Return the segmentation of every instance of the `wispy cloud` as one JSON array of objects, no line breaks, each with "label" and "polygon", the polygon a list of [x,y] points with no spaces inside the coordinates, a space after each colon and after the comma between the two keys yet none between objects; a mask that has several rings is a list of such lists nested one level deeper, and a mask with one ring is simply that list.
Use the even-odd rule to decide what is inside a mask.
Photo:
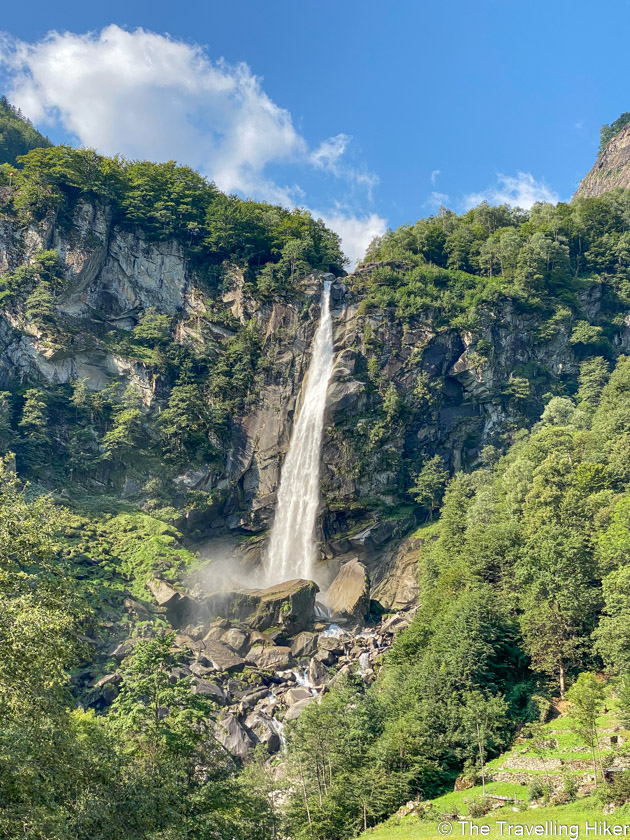
[{"label": "wispy cloud", "polygon": [[[361,192],[365,204],[379,178],[347,158],[353,140],[342,132],[312,147],[294,125],[290,112],[274,103],[263,89],[262,81],[244,63],[232,65],[221,59],[213,61],[201,47],[141,29],[129,32],[113,24],[99,33],[81,34],[51,32],[40,42],[28,43],[5,36],[0,40],[0,65],[9,79],[8,97],[39,126],[60,126],[78,142],[107,154],[120,153],[130,158],[171,159],[194,166],[216,182],[220,189],[289,206],[307,203],[309,198],[296,180],[301,169],[325,173]],[[351,230],[357,219],[356,213],[334,210],[328,217],[348,221]],[[271,166],[284,174],[272,178],[268,173]]]},{"label": "wispy cloud", "polygon": [[464,209],[468,210],[484,201],[494,204],[504,204],[529,209],[537,202],[557,203],[560,199],[559,195],[546,183],[544,179],[538,180],[529,172],[519,172],[514,176],[498,174],[496,184],[483,191],[466,195],[463,200]]},{"label": "wispy cloud", "polygon": [[438,210],[440,207],[445,206],[449,200],[449,196],[448,194],[436,191],[432,191],[424,206],[428,207],[434,210]]},{"label": "wispy cloud", "polygon": [[438,177],[441,173],[441,170],[437,169],[436,169],[431,172],[430,179],[432,185],[435,186],[437,182]]}]

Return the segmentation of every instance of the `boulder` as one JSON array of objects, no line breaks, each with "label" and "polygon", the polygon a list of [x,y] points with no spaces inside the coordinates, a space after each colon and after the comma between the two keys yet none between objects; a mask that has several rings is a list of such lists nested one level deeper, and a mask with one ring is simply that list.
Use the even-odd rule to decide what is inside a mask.
[{"label": "boulder", "polygon": [[271,646],[260,647],[256,646],[250,650],[248,658],[255,663],[258,669],[263,670],[272,670],[274,671],[287,668],[293,659],[291,648],[284,646]]},{"label": "boulder", "polygon": [[200,640],[195,640],[189,635],[182,633],[177,633],[175,637],[175,646],[179,648],[186,648],[193,651],[198,651],[203,649],[203,642]]},{"label": "boulder", "polygon": [[292,706],[296,703],[313,696],[311,691],[307,688],[304,687],[290,688],[282,697],[283,702],[288,706]]},{"label": "boulder", "polygon": [[192,683],[191,692],[194,694],[207,696],[214,700],[221,705],[228,703],[228,698],[222,688],[214,683],[203,679],[197,679]]},{"label": "boulder", "polygon": [[179,627],[192,622],[200,612],[200,605],[188,595],[179,591],[171,584],[163,580],[151,577],[146,584],[158,605],[165,608],[168,619],[173,626]]},{"label": "boulder", "polygon": [[215,736],[217,739],[232,755],[242,759],[246,758],[255,746],[255,742],[250,734],[234,715],[229,714],[224,718],[220,719],[214,726]]},{"label": "boulder", "polygon": [[382,621],[380,631],[382,635],[393,635],[411,624],[415,610],[404,613],[397,613],[383,620]]},{"label": "boulder", "polygon": [[288,635],[292,635],[305,629],[313,617],[316,593],[320,590],[314,582],[297,578],[265,589],[240,590],[217,592],[208,596],[204,604],[205,609],[212,614],[225,616],[231,620],[243,623],[254,630],[263,631],[274,628],[276,632],[281,629]]},{"label": "boulder", "polygon": [[327,603],[333,618],[349,618],[361,620],[368,614],[370,603],[370,581],[365,566],[359,562],[357,557],[342,566],[327,593]]},{"label": "boulder", "polygon": [[109,656],[119,661],[121,661],[132,652],[135,646],[142,639],[128,639],[115,646],[108,651]]},{"label": "boulder", "polygon": [[242,670],[246,663],[246,661],[235,653],[226,645],[218,641],[209,639],[204,641],[204,654],[206,658],[216,670],[224,672],[233,672]]},{"label": "boulder", "polygon": [[303,631],[297,635],[292,644],[291,649],[293,656],[297,659],[311,656],[313,652],[317,649],[318,639],[317,634],[305,631]]},{"label": "boulder", "polygon": [[236,628],[229,628],[220,638],[221,641],[230,646],[233,650],[239,654],[245,654],[248,648],[249,638],[247,634]]},{"label": "boulder", "polygon": [[238,693],[236,699],[239,699],[240,703],[244,709],[253,709],[259,700],[266,698],[269,692],[268,688],[265,687],[261,688],[255,689],[242,692],[240,698]]},{"label": "boulder", "polygon": [[274,723],[273,719],[263,712],[257,711],[249,714],[245,720],[245,726],[254,733],[259,742],[265,745],[270,753],[275,753],[281,748],[281,740]]},{"label": "boulder", "polygon": [[107,685],[119,686],[122,681],[122,675],[118,672],[105,675],[92,684],[97,688],[101,688]]},{"label": "boulder", "polygon": [[192,674],[198,677],[203,678],[210,674],[216,673],[216,670],[211,664],[202,664],[210,661],[203,657],[203,660],[193,662],[190,666],[190,670]]},{"label": "boulder", "polygon": [[289,721],[297,719],[304,710],[306,708],[316,699],[312,694],[311,696],[295,703],[288,708],[284,716],[284,721]]},{"label": "boulder", "polygon": [[316,658],[314,656],[309,663],[307,675],[310,682],[313,686],[319,686],[328,682],[328,670],[324,664]]},{"label": "boulder", "polygon": [[341,655],[344,651],[344,645],[340,638],[332,636],[327,636],[321,635],[317,641],[317,649],[329,652],[336,656]]},{"label": "boulder", "polygon": [[203,637],[203,642],[210,640],[218,641],[222,639],[226,632],[223,626],[211,626],[207,633]]}]

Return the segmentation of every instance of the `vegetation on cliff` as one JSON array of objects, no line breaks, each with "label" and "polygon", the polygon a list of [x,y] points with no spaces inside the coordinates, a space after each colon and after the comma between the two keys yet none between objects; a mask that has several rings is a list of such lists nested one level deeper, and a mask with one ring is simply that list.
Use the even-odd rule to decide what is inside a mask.
[{"label": "vegetation on cliff", "polygon": [[18,161],[19,157],[26,154],[33,149],[49,147],[52,145],[50,140],[37,131],[29,121],[17,110],[11,105],[5,97],[0,97],[0,164],[7,164],[13,167],[19,166]]}]

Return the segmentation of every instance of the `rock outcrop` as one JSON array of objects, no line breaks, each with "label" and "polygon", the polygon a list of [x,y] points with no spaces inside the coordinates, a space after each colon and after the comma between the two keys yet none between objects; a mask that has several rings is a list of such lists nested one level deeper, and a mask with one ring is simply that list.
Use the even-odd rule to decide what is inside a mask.
[{"label": "rock outcrop", "polygon": [[326,594],[327,605],[330,610],[333,619],[354,619],[360,621],[364,619],[369,612],[370,602],[370,581],[365,566],[359,562],[357,557],[342,566],[338,574],[330,586]]},{"label": "rock outcrop", "polygon": [[581,182],[574,197],[596,197],[617,187],[630,188],[630,123],[611,139],[603,150],[598,156],[594,166]]}]

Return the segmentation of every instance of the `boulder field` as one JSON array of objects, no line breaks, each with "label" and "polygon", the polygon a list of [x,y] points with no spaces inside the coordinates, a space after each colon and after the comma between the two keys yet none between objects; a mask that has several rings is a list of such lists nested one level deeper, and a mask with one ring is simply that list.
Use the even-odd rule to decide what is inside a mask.
[{"label": "boulder field", "polygon": [[[347,673],[353,671],[370,684],[396,634],[411,623],[416,606],[378,619],[370,616],[369,579],[364,566],[355,558],[344,565],[327,593],[329,617],[324,620],[318,616],[327,611],[315,602],[318,586],[310,580],[289,581],[264,589],[245,589],[194,596],[164,580],[153,578],[146,582],[158,608],[176,630],[173,646],[179,660],[171,675],[173,679],[190,678],[192,692],[210,697],[218,707],[214,728],[217,740],[238,759],[245,760],[260,743],[272,754],[282,749],[286,724],[297,719],[301,713]],[[91,705],[102,709],[115,699],[123,679],[118,669],[92,682]],[[139,640],[132,637],[112,647],[107,654],[119,666]]]}]

